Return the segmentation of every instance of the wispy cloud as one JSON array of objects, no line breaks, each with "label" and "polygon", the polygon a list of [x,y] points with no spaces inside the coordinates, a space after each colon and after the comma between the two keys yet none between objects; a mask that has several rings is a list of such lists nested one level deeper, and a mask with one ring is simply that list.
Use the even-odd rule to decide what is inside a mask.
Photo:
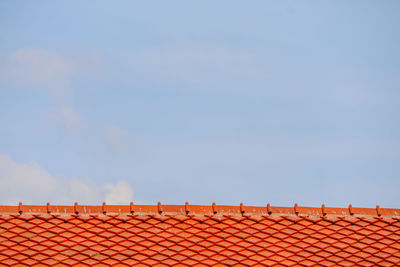
[{"label": "wispy cloud", "polygon": [[68,179],[64,177],[54,176],[40,166],[37,162],[25,163],[18,163],[14,161],[8,156],[0,155],[0,187],[2,190],[0,197],[0,202],[4,204],[15,204],[20,201],[32,204],[40,204],[48,202],[63,204],[74,203],[75,201],[87,204],[99,204],[103,199],[109,204],[116,204],[129,203],[133,198],[133,191],[128,182],[120,181],[115,184],[108,184],[103,186],[99,186],[91,180],[87,179]]},{"label": "wispy cloud", "polygon": [[20,49],[8,55],[0,68],[1,73],[0,77],[5,81],[13,84],[20,85],[40,86],[52,92],[56,92],[63,90],[69,86],[69,81],[75,70],[74,64],[66,58],[55,52],[41,49]]},{"label": "wispy cloud", "polygon": [[85,80],[95,84],[105,77],[105,66],[103,60],[98,54],[91,51],[76,51],[65,55],[57,51],[43,49],[41,48],[22,48],[7,54],[0,54],[0,82],[28,89],[37,88],[43,90],[55,96],[63,96],[76,89],[75,80],[83,76]]},{"label": "wispy cloud", "polygon": [[69,132],[75,132],[82,128],[82,119],[80,115],[75,110],[68,106],[60,106],[53,110],[52,110],[50,116],[49,114],[49,119],[54,123],[58,124],[59,125]]},{"label": "wispy cloud", "polygon": [[105,133],[105,137],[111,150],[122,153],[128,153],[132,151],[133,149],[133,144],[130,136],[128,132],[125,130],[119,127],[115,126],[110,126],[106,128]]}]

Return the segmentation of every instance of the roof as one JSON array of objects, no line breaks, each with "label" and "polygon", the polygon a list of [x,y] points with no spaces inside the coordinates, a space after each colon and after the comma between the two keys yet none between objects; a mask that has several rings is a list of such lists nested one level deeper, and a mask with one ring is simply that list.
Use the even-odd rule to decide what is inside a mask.
[{"label": "roof", "polygon": [[76,202],[74,206],[53,206],[49,204],[45,206],[0,206],[0,265],[30,265],[39,264],[92,265],[96,264],[114,265],[160,265],[169,266],[250,265],[336,265],[387,266],[400,265],[400,209],[385,209],[378,206],[373,209],[358,208],[350,206],[346,208],[333,208],[329,207],[313,208],[296,206],[290,207],[266,207],[212,205],[208,206],[187,205],[142,205],[110,206],[80,206]]}]

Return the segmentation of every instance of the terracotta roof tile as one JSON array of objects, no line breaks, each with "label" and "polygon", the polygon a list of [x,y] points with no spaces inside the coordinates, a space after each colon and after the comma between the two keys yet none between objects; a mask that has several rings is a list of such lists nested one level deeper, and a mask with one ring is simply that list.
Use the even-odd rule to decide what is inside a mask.
[{"label": "terracotta roof tile", "polygon": [[335,265],[350,266],[354,265],[369,266],[379,265],[384,266],[400,265],[400,210],[379,208],[368,209],[349,206],[348,208],[332,208],[323,206],[322,208],[295,207],[282,207],[216,206],[195,206],[186,204],[181,206],[165,205],[159,204],[155,206],[143,205],[111,206],[81,206],[77,204],[73,206],[0,206],[0,265],[56,265],[60,264],[75,265],[119,265],[198,266],[221,265],[237,266],[266,265],[308,265],[331,266]]}]

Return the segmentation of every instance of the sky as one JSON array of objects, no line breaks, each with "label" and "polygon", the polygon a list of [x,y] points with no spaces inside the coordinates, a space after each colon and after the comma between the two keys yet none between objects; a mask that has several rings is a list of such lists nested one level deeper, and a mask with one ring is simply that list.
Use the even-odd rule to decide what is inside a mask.
[{"label": "sky", "polygon": [[131,201],[140,204],[183,204],[187,201],[191,204],[243,205],[308,206],[317,207],[323,204],[338,207],[354,206],[400,208],[400,1],[180,1],[167,1],[50,1],[0,1],[0,204],[42,204],[49,203],[70,205],[77,201],[81,204],[127,204]]}]

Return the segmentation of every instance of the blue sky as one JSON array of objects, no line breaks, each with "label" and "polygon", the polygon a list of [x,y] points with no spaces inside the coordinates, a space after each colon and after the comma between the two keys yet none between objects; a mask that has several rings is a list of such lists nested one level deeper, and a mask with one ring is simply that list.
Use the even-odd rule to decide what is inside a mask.
[{"label": "blue sky", "polygon": [[134,202],[146,204],[182,204],[187,201],[192,204],[218,204],[237,205],[241,202],[247,205],[292,205],[319,206],[323,203],[330,206],[365,206],[400,207],[400,15],[400,3],[396,1],[254,1],[246,3],[242,1],[117,1],[112,3],[105,1],[38,1],[21,4],[3,0],[0,4],[0,160],[0,202],[7,204],[19,202],[41,204],[48,202],[70,204],[76,201],[89,204]]}]

